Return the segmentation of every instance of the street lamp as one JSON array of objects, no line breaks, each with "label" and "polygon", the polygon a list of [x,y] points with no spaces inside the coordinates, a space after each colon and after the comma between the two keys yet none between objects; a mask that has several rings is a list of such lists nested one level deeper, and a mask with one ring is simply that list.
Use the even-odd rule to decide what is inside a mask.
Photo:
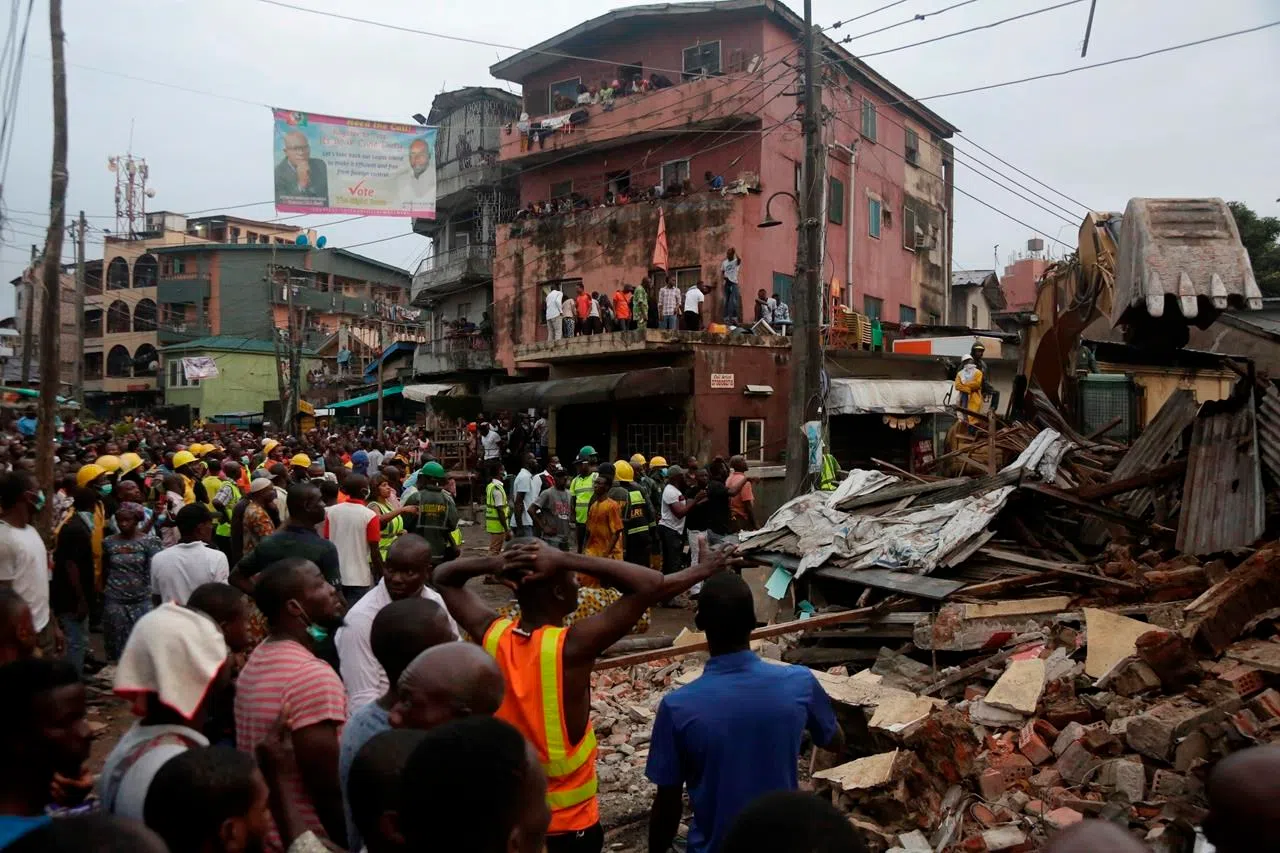
[{"label": "street lamp", "polygon": [[799,202],[796,196],[790,192],[786,191],[776,191],[767,199],[764,219],[756,226],[759,228],[768,228],[780,225],[781,221],[772,216],[770,210],[772,201],[779,196],[785,196],[789,198],[799,207]]}]

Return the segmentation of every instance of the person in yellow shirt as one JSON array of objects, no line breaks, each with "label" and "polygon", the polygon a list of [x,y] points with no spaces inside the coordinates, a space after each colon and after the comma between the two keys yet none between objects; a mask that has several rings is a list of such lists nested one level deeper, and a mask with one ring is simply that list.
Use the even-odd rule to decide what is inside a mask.
[{"label": "person in yellow shirt", "polygon": [[[983,373],[971,355],[966,355],[962,359],[960,368],[955,377],[953,386],[958,395],[957,406],[975,414],[981,411],[983,400],[982,390],[984,379]],[[977,417],[971,416],[957,415],[969,425],[980,425],[980,421]]]},{"label": "person in yellow shirt", "polygon": [[622,519],[622,505],[609,495],[615,479],[615,469],[612,463],[601,463],[597,469],[593,495],[588,506],[586,526],[587,539],[584,551],[588,556],[603,557],[622,560],[624,552],[624,527]]}]

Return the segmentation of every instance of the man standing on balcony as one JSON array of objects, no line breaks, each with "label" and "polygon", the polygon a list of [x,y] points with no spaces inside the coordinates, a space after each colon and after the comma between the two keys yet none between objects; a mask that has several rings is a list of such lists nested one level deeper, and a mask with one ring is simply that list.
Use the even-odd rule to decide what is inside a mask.
[{"label": "man standing on balcony", "polygon": [[703,304],[705,300],[705,285],[700,280],[696,285],[689,288],[684,297],[684,326],[687,331],[702,331],[702,320],[701,313]]},{"label": "man standing on balcony", "polygon": [[736,325],[740,323],[742,315],[739,279],[741,260],[736,254],[736,250],[731,247],[727,251],[725,259],[721,265],[724,288],[724,322],[728,325]]},{"label": "man standing on balcony", "polygon": [[646,328],[648,323],[649,302],[648,289],[648,279],[646,276],[638,287],[628,286],[632,291],[631,309],[632,313],[632,328],[642,330]]},{"label": "man standing on balcony", "polygon": [[563,335],[564,324],[562,314],[563,296],[560,283],[552,283],[546,297],[546,320],[548,328],[548,341],[559,341]]},{"label": "man standing on balcony", "polygon": [[665,286],[659,290],[659,311],[660,325],[663,330],[678,330],[678,313],[680,309],[681,301],[680,291],[672,277],[668,276]]}]

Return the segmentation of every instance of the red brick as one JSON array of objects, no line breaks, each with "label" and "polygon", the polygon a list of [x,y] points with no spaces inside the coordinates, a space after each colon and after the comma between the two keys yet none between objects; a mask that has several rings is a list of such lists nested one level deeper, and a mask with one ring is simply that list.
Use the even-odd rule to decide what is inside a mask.
[{"label": "red brick", "polygon": [[1004,774],[1000,769],[991,768],[982,772],[978,780],[981,793],[984,799],[990,801],[996,801],[1007,789],[1009,785]]},{"label": "red brick", "polygon": [[1272,687],[1257,696],[1250,702],[1249,707],[1263,724],[1267,726],[1273,725],[1280,720],[1280,694]]},{"label": "red brick", "polygon": [[988,769],[995,769],[1003,774],[1005,788],[1013,786],[1017,781],[1029,778],[1033,772],[1032,763],[1024,756],[1017,753],[1009,753],[992,758],[988,764]]},{"label": "red brick", "polygon": [[1034,731],[1034,721],[1030,721],[1019,731],[1018,742],[1019,751],[1033,764],[1039,765],[1053,757],[1053,753],[1042,737]]},{"label": "red brick", "polygon": [[1043,800],[1035,799],[1027,803],[1023,810],[1025,814],[1035,816],[1044,815],[1048,810],[1048,806]]},{"label": "red brick", "polygon": [[970,812],[971,816],[984,826],[989,827],[994,825],[1000,822],[993,810],[983,804],[979,803],[973,806]]},{"label": "red brick", "polygon": [[1079,812],[1073,809],[1065,807],[1060,807],[1049,812],[1044,815],[1045,822],[1051,827],[1056,830],[1061,830],[1067,827],[1083,820],[1083,815]]},{"label": "red brick", "polygon": [[989,689],[985,685],[971,684],[966,686],[964,694],[965,701],[975,701],[985,696]]},{"label": "red brick", "polygon": [[1223,681],[1242,697],[1248,696],[1262,689],[1264,685],[1261,672],[1255,668],[1242,664],[1237,664],[1218,676],[1219,680]]}]

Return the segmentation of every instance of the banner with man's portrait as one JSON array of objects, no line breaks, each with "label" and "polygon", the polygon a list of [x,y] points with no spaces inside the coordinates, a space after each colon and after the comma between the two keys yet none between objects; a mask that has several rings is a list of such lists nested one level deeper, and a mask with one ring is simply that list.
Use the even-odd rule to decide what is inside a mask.
[{"label": "banner with man's portrait", "polygon": [[436,185],[435,152],[437,128],[345,118],[281,109],[274,109],[274,174],[276,211],[286,213],[349,214],[435,218]]}]

